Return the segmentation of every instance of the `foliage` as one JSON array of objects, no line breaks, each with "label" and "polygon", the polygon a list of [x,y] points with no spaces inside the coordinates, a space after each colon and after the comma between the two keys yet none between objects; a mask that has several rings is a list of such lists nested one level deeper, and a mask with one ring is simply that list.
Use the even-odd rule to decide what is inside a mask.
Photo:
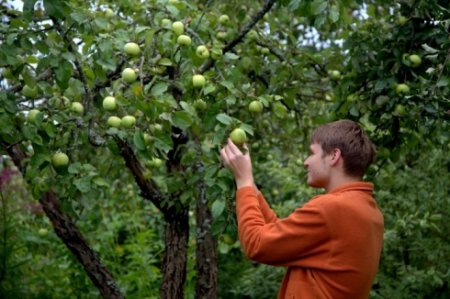
[{"label": "foliage", "polygon": [[[448,293],[448,198],[449,102],[450,14],[445,1],[330,0],[279,0],[267,12],[261,10],[275,1],[253,2],[238,1],[216,2],[167,0],[127,1],[25,0],[22,9],[7,8],[5,1],[0,1],[3,18],[0,24],[0,126],[1,156],[8,155],[12,146],[17,145],[26,155],[17,167],[25,173],[15,196],[2,192],[3,215],[0,220],[4,247],[0,255],[9,272],[0,282],[0,291],[52,298],[90,298],[99,296],[80,266],[53,232],[47,218],[24,210],[49,189],[56,193],[65,213],[73,219],[114,277],[127,298],[155,298],[162,280],[165,218],[137,183],[135,175],[124,162],[117,141],[124,141],[136,155],[144,177],[164,199],[161,206],[190,210],[190,240],[188,244],[187,297],[194,297],[196,229],[193,210],[203,191],[197,186],[204,184],[207,204],[215,218],[210,230],[218,239],[219,296],[225,298],[262,298],[274,296],[283,270],[250,263],[242,256],[237,239],[233,199],[233,182],[228,172],[220,167],[218,150],[234,127],[240,127],[247,132],[257,182],[268,200],[281,216],[285,216],[317,192],[305,187],[302,161],[307,151],[310,131],[315,126],[339,118],[348,118],[360,121],[378,146],[378,159],[366,178],[376,182],[378,199],[386,221],[385,245],[379,274],[371,294],[371,298],[444,298]],[[181,20],[192,41],[190,46],[179,45],[170,24]],[[110,116],[134,116],[135,125],[112,127],[107,123]],[[54,167],[51,157],[57,152],[65,152],[69,158],[68,168]],[[142,51],[136,56],[125,54],[123,48],[127,42],[136,42]],[[107,96],[114,96],[118,105],[115,110],[103,110],[102,100]],[[137,81],[127,83],[120,75],[126,67],[137,72]],[[193,87],[192,76],[201,72],[207,81],[203,88]],[[262,102],[263,111],[257,114],[250,112],[247,105],[254,100]],[[196,47],[204,44],[210,52],[209,60],[196,55]],[[409,58],[413,54],[421,56],[421,65],[414,65]],[[397,92],[397,84],[408,84],[409,92]],[[218,21],[221,14],[229,14],[228,24]],[[70,107],[75,102],[83,105],[82,113]],[[48,236],[36,235],[40,228],[48,230]],[[34,108],[40,111],[34,119],[30,117]]]}]

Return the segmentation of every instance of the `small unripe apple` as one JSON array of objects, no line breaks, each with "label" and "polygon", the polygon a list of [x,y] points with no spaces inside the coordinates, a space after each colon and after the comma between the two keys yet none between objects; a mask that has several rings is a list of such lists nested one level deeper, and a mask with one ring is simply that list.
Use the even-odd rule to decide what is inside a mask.
[{"label": "small unripe apple", "polygon": [[177,36],[181,35],[184,31],[184,25],[181,21],[177,21],[172,24],[172,29]]},{"label": "small unripe apple", "polygon": [[125,68],[122,73],[122,78],[125,82],[130,83],[134,82],[137,78],[137,75],[135,71],[131,68]]},{"label": "small unripe apple", "polygon": [[121,119],[119,117],[115,116],[110,116],[107,121],[107,124],[112,127],[117,128],[119,128],[121,124]]},{"label": "small unripe apple", "polygon": [[106,17],[110,19],[111,18],[115,17],[115,13],[114,12],[111,8],[106,8],[104,12]]},{"label": "small unripe apple", "polygon": [[38,235],[42,237],[44,237],[48,235],[48,230],[44,228],[40,228],[38,231]]},{"label": "small unripe apple", "polygon": [[181,46],[190,46],[191,44],[191,38],[189,36],[185,35],[181,34],[183,35],[179,35],[177,39],[177,43]]},{"label": "small unripe apple", "polygon": [[258,36],[258,33],[254,30],[250,30],[247,34],[248,38],[251,40],[256,40]]},{"label": "small unripe apple", "polygon": [[227,37],[227,32],[221,31],[220,31],[216,33],[216,38],[220,40],[225,40]]},{"label": "small unripe apple", "polygon": [[54,167],[64,167],[68,165],[69,163],[69,159],[67,155],[65,153],[61,152],[57,152],[52,156],[51,160]]},{"label": "small unripe apple", "polygon": [[105,97],[102,104],[104,109],[107,110],[115,110],[116,108],[116,101],[115,97],[110,96],[106,96],[108,97]]},{"label": "small unripe apple", "polygon": [[54,106],[59,109],[62,109],[70,107],[71,103],[69,99],[67,97],[63,96],[61,97],[57,97],[54,102]]},{"label": "small unripe apple", "polygon": [[263,106],[261,102],[257,100],[253,100],[249,105],[249,111],[253,113],[261,113],[263,109]]},{"label": "small unripe apple", "polygon": [[209,57],[210,55],[208,48],[204,45],[201,45],[196,48],[196,55],[201,58],[205,59]]},{"label": "small unripe apple", "polygon": [[158,158],[153,158],[151,163],[152,163],[153,166],[158,168],[162,166],[163,164],[163,160],[162,160]]},{"label": "small unripe apple", "polygon": [[79,102],[73,102],[71,105],[71,106],[70,110],[76,113],[81,114],[84,112],[84,108],[82,104]]},{"label": "small unripe apple", "polygon": [[205,110],[207,107],[207,105],[205,101],[201,99],[199,99],[194,102],[194,107],[199,110]]},{"label": "small unripe apple", "polygon": [[407,23],[406,22],[408,21],[408,18],[404,16],[399,16],[397,20],[399,25],[403,25]]},{"label": "small unripe apple", "polygon": [[135,117],[130,115],[125,115],[121,120],[121,127],[126,128],[130,128],[134,125],[136,121]]},{"label": "small unripe apple", "polygon": [[167,27],[171,26],[172,23],[170,19],[164,18],[161,20],[161,26],[166,28]]},{"label": "small unripe apple", "polygon": [[394,114],[398,116],[405,116],[406,114],[406,110],[405,106],[401,104],[397,104],[395,107]]},{"label": "small unripe apple", "polygon": [[33,109],[29,111],[27,116],[27,120],[32,123],[35,122],[37,116],[40,112],[41,111],[37,109]]},{"label": "small unripe apple", "polygon": [[408,85],[404,83],[403,83],[396,85],[396,93],[399,94],[404,94],[409,93],[410,89]]},{"label": "small unripe apple", "polygon": [[223,53],[222,49],[213,49],[211,52],[211,58],[214,60],[218,60],[223,54]]},{"label": "small unripe apple", "polygon": [[219,18],[219,23],[223,25],[227,24],[229,21],[229,16],[225,14],[223,16],[222,14]]},{"label": "small unripe apple", "polygon": [[411,64],[413,67],[417,67],[421,65],[422,61],[421,57],[420,56],[416,54],[413,54],[408,57],[408,58],[411,63]]},{"label": "small unripe apple", "polygon": [[31,87],[25,84],[22,90],[22,94],[27,98],[32,99],[30,98],[35,98],[37,96],[38,92],[37,86]]},{"label": "small unripe apple", "polygon": [[231,133],[230,136],[229,136],[233,143],[239,146],[241,146],[247,141],[247,137],[245,131],[239,128],[235,128]]},{"label": "small unripe apple", "polygon": [[128,55],[133,56],[137,56],[139,55],[141,51],[139,46],[137,43],[131,42],[129,42],[125,44],[124,48],[124,52]]},{"label": "small unripe apple", "polygon": [[341,74],[340,71],[336,70],[333,70],[329,72],[330,76],[332,80],[339,80],[341,78]]},{"label": "small unripe apple", "polygon": [[200,87],[200,88],[204,86],[206,82],[206,81],[204,76],[200,74],[197,74],[192,77],[192,82],[194,87]]}]

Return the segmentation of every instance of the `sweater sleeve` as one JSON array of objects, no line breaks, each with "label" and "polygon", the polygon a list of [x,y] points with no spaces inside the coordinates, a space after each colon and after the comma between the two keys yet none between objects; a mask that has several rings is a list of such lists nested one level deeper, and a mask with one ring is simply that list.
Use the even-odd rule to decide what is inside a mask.
[{"label": "sweater sleeve", "polygon": [[262,214],[266,223],[269,223],[274,222],[278,220],[278,218],[276,214],[270,207],[263,195],[260,191],[256,191],[259,204],[261,211]]},{"label": "sweater sleeve", "polygon": [[289,266],[293,265],[302,266],[302,262],[307,262],[308,257],[324,254],[329,250],[329,241],[330,237],[325,220],[322,215],[319,208],[313,205],[307,205],[294,211],[289,217],[283,219],[279,219],[269,223],[265,221],[264,215],[258,199],[257,191],[251,187],[243,187],[238,190],[236,194],[236,203],[239,238],[244,252],[250,259],[267,264],[282,266]]}]

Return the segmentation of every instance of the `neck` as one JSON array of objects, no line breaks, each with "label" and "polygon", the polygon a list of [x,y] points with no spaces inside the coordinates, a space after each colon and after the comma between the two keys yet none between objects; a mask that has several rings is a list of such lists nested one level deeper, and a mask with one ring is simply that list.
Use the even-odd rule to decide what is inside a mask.
[{"label": "neck", "polygon": [[359,182],[363,179],[360,177],[356,177],[345,175],[341,175],[337,176],[331,177],[329,182],[328,183],[325,187],[325,189],[327,193],[336,188],[342,185],[355,182]]}]

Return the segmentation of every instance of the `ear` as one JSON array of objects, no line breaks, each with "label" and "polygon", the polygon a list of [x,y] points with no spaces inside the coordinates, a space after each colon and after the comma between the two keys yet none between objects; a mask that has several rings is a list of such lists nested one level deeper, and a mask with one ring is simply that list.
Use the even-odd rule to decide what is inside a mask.
[{"label": "ear", "polygon": [[330,165],[332,166],[336,166],[342,159],[341,150],[337,148],[333,149],[333,150],[330,155]]}]

